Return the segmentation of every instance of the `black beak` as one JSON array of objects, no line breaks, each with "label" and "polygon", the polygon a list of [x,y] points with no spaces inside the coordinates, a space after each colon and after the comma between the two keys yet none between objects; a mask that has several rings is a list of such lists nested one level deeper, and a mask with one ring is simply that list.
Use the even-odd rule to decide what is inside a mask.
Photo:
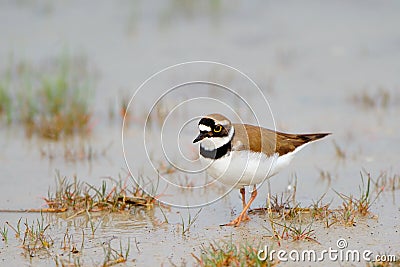
[{"label": "black beak", "polygon": [[193,143],[195,143],[202,140],[207,137],[208,137],[208,133],[204,133],[200,132],[200,133],[193,141]]}]

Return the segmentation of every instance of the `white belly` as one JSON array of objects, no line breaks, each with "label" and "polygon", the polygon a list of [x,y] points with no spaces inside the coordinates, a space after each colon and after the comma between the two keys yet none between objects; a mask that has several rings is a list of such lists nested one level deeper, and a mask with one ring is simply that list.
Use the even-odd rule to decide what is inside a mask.
[{"label": "white belly", "polygon": [[268,158],[265,154],[246,151],[231,151],[228,156],[225,156],[216,160],[205,158],[200,156],[201,161],[204,166],[208,166],[207,173],[215,179],[227,185],[230,185],[239,188],[250,185],[258,184],[279,172],[283,168],[287,166],[293,157],[295,151],[284,156],[278,157],[278,153]]}]

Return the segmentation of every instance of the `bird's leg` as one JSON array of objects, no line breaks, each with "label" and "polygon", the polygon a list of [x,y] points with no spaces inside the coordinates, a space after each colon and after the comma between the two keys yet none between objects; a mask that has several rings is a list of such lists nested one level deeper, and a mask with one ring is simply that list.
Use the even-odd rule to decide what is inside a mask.
[{"label": "bird's leg", "polygon": [[243,210],[245,206],[246,206],[245,195],[245,189],[243,186],[240,190],[241,196],[242,198]]},{"label": "bird's leg", "polygon": [[[257,195],[257,190],[255,184],[253,190],[251,194],[251,198],[249,199],[248,203],[244,205],[242,212],[240,213],[238,217],[229,223],[222,225],[223,226],[235,226],[235,227],[239,226],[242,221],[244,220],[248,220],[249,218],[247,214],[247,211]],[[241,194],[243,192],[242,189],[240,190]],[[243,201],[244,203],[246,202],[244,201]],[[243,197],[243,194],[242,195]]]},{"label": "bird's leg", "polygon": [[[246,206],[245,193],[245,189],[243,186],[240,190],[240,191],[242,198],[242,202],[243,210],[244,210]],[[246,211],[244,218],[241,220],[245,221],[250,220],[249,216],[248,216]]]}]

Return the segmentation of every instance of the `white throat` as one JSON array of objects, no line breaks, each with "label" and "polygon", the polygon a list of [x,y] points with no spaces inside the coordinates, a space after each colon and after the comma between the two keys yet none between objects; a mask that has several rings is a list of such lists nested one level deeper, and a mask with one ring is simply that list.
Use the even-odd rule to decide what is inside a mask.
[{"label": "white throat", "polygon": [[229,136],[223,137],[213,137],[205,138],[201,141],[200,146],[206,150],[211,151],[215,149],[219,148],[231,141],[233,137],[234,133],[234,128],[232,125],[228,135]]}]

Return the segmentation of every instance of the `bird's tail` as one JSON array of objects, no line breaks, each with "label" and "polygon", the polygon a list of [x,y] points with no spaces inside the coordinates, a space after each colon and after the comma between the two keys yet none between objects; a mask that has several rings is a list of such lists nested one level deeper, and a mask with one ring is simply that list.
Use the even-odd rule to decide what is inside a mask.
[{"label": "bird's tail", "polygon": [[297,137],[298,137],[304,141],[304,143],[307,143],[315,141],[325,137],[331,134],[332,133],[314,133],[312,134],[298,134]]},{"label": "bird's tail", "polygon": [[291,152],[295,150],[299,151],[303,147],[307,144],[318,140],[331,134],[332,133],[324,133],[302,134],[293,134],[283,133],[277,132],[277,138],[276,147],[276,151],[281,155]]}]

